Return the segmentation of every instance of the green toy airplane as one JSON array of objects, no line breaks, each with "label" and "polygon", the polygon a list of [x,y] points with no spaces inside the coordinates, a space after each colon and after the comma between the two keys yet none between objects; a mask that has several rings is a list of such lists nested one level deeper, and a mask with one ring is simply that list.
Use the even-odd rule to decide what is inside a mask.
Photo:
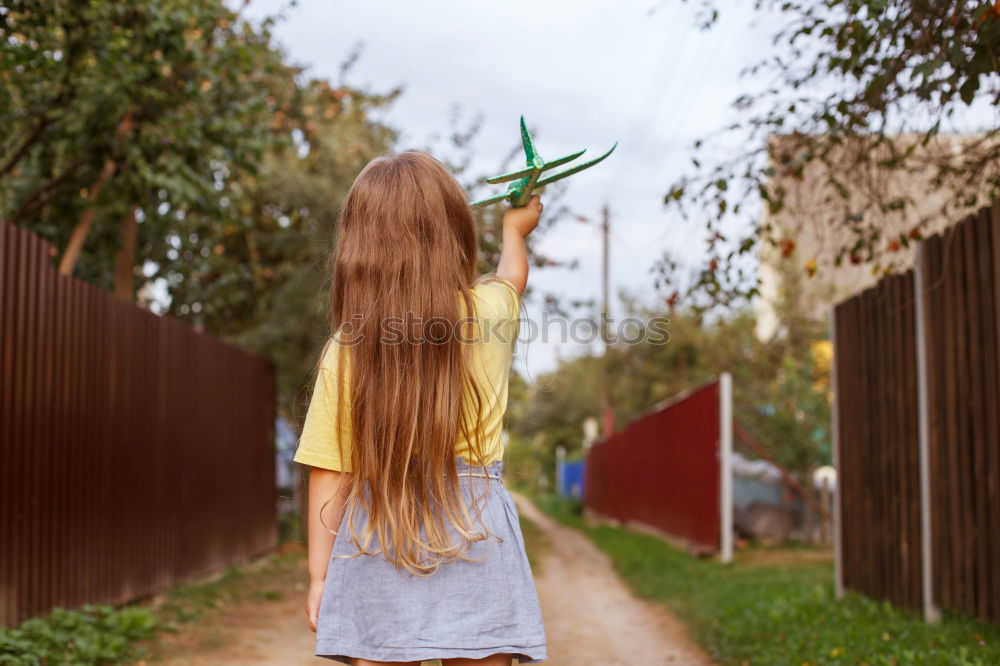
[{"label": "green toy airplane", "polygon": [[540,157],[535,148],[533,140],[527,129],[523,115],[520,120],[521,137],[526,157],[527,169],[489,178],[486,183],[495,184],[510,182],[506,192],[479,200],[472,203],[472,207],[480,207],[506,199],[514,207],[522,207],[528,203],[534,190],[572,175],[599,163],[611,154],[617,145],[617,141],[606,153],[595,159],[581,164],[554,175],[539,179],[543,171],[568,163],[582,155],[584,150],[547,162]]}]

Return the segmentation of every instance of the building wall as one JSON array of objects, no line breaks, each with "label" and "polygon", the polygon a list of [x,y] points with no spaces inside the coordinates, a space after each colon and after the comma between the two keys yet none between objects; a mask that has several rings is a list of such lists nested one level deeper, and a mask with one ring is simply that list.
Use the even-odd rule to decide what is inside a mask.
[{"label": "building wall", "polygon": [[[969,213],[954,202],[954,190],[947,186],[935,187],[932,183],[936,170],[932,165],[964,153],[966,144],[979,142],[981,137],[943,136],[916,150],[902,169],[886,170],[872,166],[885,150],[872,151],[869,165],[858,165],[851,156],[831,156],[828,165],[813,161],[799,171],[803,161],[788,137],[774,137],[770,143],[770,163],[775,172],[768,189],[783,188],[786,192],[783,209],[772,215],[765,206],[762,225],[771,229],[760,251],[760,296],[756,302],[757,336],[764,341],[782,333],[778,307],[782,293],[798,284],[800,293],[797,298],[800,311],[818,320],[826,320],[831,306],[875,284],[884,274],[910,269],[914,259],[913,245],[901,240],[900,236],[927,236],[947,228]],[[848,253],[838,266],[837,254],[857,237],[850,225],[869,233],[878,231],[876,261],[867,261],[866,251],[859,254],[860,262],[853,263]],[[901,198],[908,203],[902,210],[880,210],[871,203],[880,198],[884,203]],[[829,179],[834,172],[849,194],[846,201]],[[918,141],[919,137],[897,137],[897,144],[904,147]],[[849,222],[849,216],[863,210],[865,215],[860,222]],[[807,265],[814,264],[814,272],[810,277]]]}]

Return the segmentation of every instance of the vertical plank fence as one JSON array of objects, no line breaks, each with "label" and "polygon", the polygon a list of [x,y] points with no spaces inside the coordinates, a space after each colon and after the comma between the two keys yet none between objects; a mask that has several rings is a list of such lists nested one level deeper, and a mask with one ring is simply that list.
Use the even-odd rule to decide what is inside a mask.
[{"label": "vertical plank fence", "polygon": [[911,608],[918,608],[923,600],[920,593],[919,469],[917,463],[917,387],[916,383],[913,272],[888,279],[838,307],[836,324],[839,437],[840,442],[839,489],[841,496],[844,586]]},{"label": "vertical plank fence", "polygon": [[924,251],[928,320],[928,356],[930,411],[929,447],[931,463],[932,546],[936,600],[942,607],[1000,622],[1000,377],[1000,338],[997,333],[1000,305],[1000,206],[994,206],[926,241]]},{"label": "vertical plank fence", "polygon": [[0,624],[12,625],[56,607],[76,607],[86,603],[117,603],[137,599],[271,548],[277,543],[272,429],[275,413],[274,372],[270,363],[164,317],[159,317],[81,281],[59,275],[52,265],[49,246],[34,234],[0,222]]},{"label": "vertical plank fence", "polygon": [[[836,306],[834,310],[837,444],[840,471],[841,565],[843,586],[911,608],[922,608],[931,620],[939,607],[1000,622],[1000,292],[1000,205],[995,205],[924,241],[917,255],[918,270],[883,280],[876,286]],[[920,489],[920,447],[926,450],[928,490],[925,498]],[[920,403],[920,364],[925,368],[924,403]],[[921,508],[928,512],[927,531],[921,531]],[[918,345],[918,326],[923,336],[924,346]],[[930,576],[920,575],[926,563]],[[921,415],[927,427],[921,435]]]}]

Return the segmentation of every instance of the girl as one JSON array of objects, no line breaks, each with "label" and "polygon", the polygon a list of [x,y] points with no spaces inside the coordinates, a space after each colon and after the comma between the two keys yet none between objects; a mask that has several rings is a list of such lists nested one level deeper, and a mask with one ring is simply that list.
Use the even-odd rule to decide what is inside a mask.
[{"label": "girl", "polygon": [[349,664],[411,663],[440,658],[444,665],[536,663],[548,658],[540,609],[513,500],[503,484],[502,422],[507,402],[508,378],[528,269],[524,238],[536,227],[543,206],[536,195],[525,208],[506,210],[503,221],[503,247],[496,274],[477,278],[477,230],[463,190],[440,162],[419,150],[376,159],[362,170],[349,192],[340,215],[331,300],[333,335],[325,347],[295,460],[310,466],[308,528],[310,583],[306,607],[309,625],[317,634],[316,655]]}]

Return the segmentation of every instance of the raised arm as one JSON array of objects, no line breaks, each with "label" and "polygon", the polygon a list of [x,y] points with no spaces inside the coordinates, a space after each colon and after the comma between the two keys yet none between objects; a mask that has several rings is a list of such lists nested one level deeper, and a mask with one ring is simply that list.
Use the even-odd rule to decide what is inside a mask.
[{"label": "raised arm", "polygon": [[503,237],[501,254],[498,264],[497,275],[511,281],[520,292],[524,292],[527,282],[529,265],[525,243],[525,239],[537,226],[543,208],[539,195],[533,195],[528,204],[520,208],[511,208],[505,211],[503,222]]}]

